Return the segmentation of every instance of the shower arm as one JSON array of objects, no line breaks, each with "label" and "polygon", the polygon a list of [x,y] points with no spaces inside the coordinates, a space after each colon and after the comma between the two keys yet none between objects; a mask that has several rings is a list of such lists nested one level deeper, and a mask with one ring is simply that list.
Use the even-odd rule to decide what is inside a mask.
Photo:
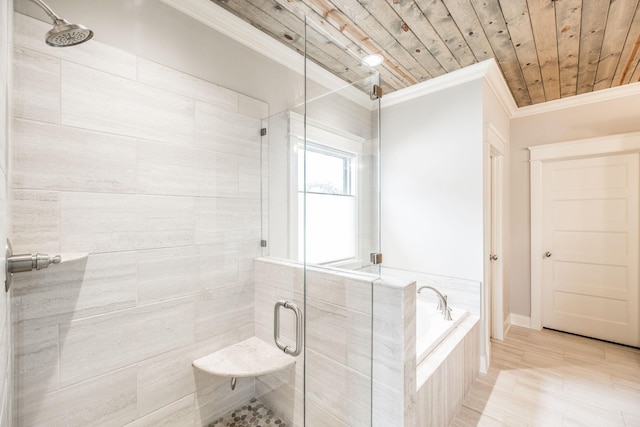
[{"label": "shower arm", "polygon": [[41,0],[29,0],[41,7],[53,21],[55,23],[60,22],[58,21],[63,21],[63,19],[56,15],[51,8],[47,5]]}]

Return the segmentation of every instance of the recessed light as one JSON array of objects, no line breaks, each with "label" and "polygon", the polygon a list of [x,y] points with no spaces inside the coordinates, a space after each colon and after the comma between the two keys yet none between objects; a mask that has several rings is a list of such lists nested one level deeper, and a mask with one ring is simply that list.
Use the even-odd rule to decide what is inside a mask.
[{"label": "recessed light", "polygon": [[369,66],[372,67],[382,64],[384,60],[383,56],[379,54],[370,54],[362,59],[363,63],[364,63]]}]

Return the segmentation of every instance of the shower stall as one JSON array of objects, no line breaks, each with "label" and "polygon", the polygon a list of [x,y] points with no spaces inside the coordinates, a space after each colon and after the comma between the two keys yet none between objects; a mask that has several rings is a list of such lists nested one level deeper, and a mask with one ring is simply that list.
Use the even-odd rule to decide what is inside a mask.
[{"label": "shower stall", "polygon": [[[295,425],[335,425],[372,426],[374,383],[374,321],[373,288],[378,276],[380,257],[379,210],[380,102],[379,75],[374,69],[362,64],[360,58],[313,23],[305,20],[303,51],[305,58],[304,102],[263,119],[261,193],[262,207],[261,258],[256,261],[255,292],[255,314],[256,336],[271,343],[275,334],[290,348],[303,346],[292,370],[256,378],[256,394],[264,403]],[[321,49],[340,49],[354,82],[327,90],[310,77],[318,66],[310,57]],[[302,321],[282,304],[298,308],[303,315]],[[302,343],[295,339],[299,328],[303,328]],[[273,331],[274,315],[278,318]]]}]

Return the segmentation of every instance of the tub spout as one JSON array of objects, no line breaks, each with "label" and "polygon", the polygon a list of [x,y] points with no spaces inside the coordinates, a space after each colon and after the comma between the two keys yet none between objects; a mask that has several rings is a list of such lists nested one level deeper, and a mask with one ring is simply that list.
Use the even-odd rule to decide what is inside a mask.
[{"label": "tub spout", "polygon": [[451,309],[448,305],[447,296],[443,294],[435,288],[431,286],[422,286],[417,289],[417,293],[420,294],[423,289],[429,289],[436,293],[438,297],[438,304],[437,309],[441,311],[445,320],[450,321],[452,320],[451,313]]}]

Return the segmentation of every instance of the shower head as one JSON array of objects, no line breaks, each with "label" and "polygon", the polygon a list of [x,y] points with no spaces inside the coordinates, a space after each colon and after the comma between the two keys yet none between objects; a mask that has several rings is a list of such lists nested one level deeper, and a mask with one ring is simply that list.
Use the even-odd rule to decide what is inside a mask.
[{"label": "shower head", "polygon": [[62,47],[73,46],[85,42],[92,38],[93,32],[82,25],[76,24],[72,24],[63,19],[59,19],[54,22],[54,28],[47,32],[45,41],[49,45],[55,47]]},{"label": "shower head", "polygon": [[34,3],[41,7],[49,16],[53,22],[54,28],[47,32],[45,41],[49,45],[55,47],[62,47],[73,46],[85,42],[92,38],[93,32],[82,25],[76,24],[72,24],[56,15],[49,6],[45,4],[42,0],[30,0]]}]

